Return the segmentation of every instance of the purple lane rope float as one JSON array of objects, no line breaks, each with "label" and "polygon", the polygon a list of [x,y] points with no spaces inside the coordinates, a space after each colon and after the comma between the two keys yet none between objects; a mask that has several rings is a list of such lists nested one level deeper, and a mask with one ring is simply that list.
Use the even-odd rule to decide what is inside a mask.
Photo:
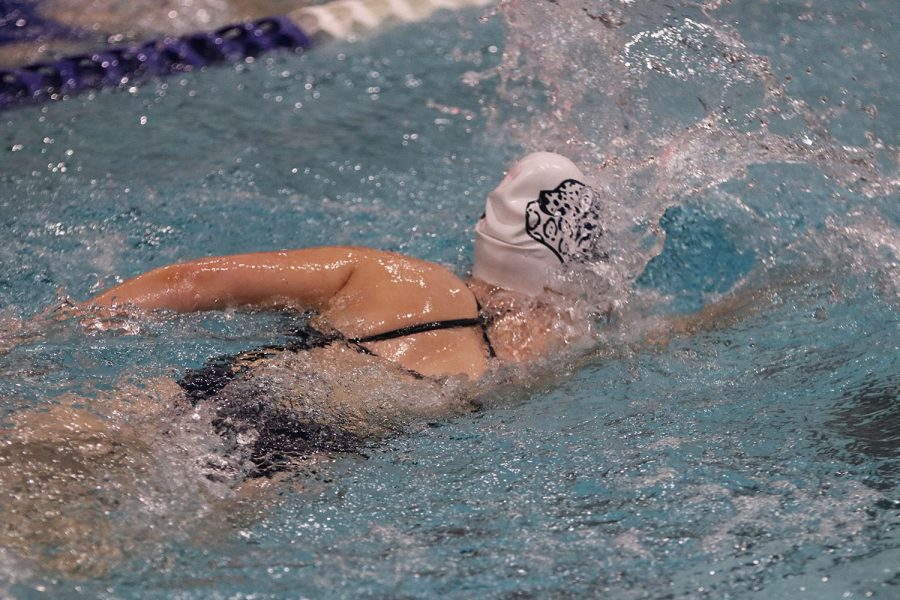
[{"label": "purple lane rope float", "polygon": [[89,89],[119,86],[134,80],[150,76],[160,76],[189,71],[216,64],[236,62],[277,49],[304,50],[312,46],[312,40],[286,17],[272,17],[256,21],[227,26],[210,33],[198,33],[180,37],[153,41],[138,46],[112,47],[93,54],[76,55],[50,62],[42,62],[16,69],[0,70],[0,109],[18,104],[56,98],[64,95]]},{"label": "purple lane rope float", "polygon": [[79,39],[87,37],[87,33],[77,28],[58,23],[41,15],[35,5],[36,0],[0,0],[0,46],[24,42],[36,42],[43,38],[50,37],[57,39]]},{"label": "purple lane rope float", "polygon": [[210,32],[199,32],[183,36],[150,41],[139,45],[107,48],[92,54],[85,53],[11,69],[0,69],[0,110],[20,105],[57,99],[86,90],[121,86],[140,79],[193,71],[214,65],[235,63],[277,50],[303,52],[322,41],[330,39],[351,39],[390,22],[411,22],[425,19],[439,9],[453,9],[491,4],[494,0],[338,0],[327,4],[302,8],[285,16],[275,16],[225,26]]}]

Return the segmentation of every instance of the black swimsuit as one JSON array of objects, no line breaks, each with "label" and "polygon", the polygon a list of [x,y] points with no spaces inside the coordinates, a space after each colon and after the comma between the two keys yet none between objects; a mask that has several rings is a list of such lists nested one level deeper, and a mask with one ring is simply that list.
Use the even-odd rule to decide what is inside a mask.
[{"label": "black swimsuit", "polygon": [[[178,382],[193,406],[210,399],[216,404],[212,425],[225,442],[232,456],[239,456],[245,475],[250,477],[267,476],[289,468],[295,459],[318,452],[360,452],[371,442],[364,436],[331,423],[323,422],[312,413],[286,408],[277,401],[277,395],[246,393],[229,394],[225,386],[249,372],[255,362],[274,357],[283,352],[298,352],[343,343],[362,353],[376,355],[363,344],[395,339],[426,332],[477,326],[481,327],[485,343],[490,357],[496,356],[486,331],[487,324],[479,309],[479,317],[432,322],[409,326],[383,333],[349,339],[338,332],[327,334],[310,327],[291,332],[288,343],[266,346],[232,355],[226,355],[210,359],[201,368],[188,370]],[[414,378],[425,379],[423,375],[407,369]],[[250,433],[242,437],[252,440],[248,445],[240,441],[243,433]]]},{"label": "black swimsuit", "polygon": [[[478,326],[482,328],[482,334],[490,357],[495,359],[496,353],[487,334],[487,320],[481,316],[481,310],[479,305],[479,317],[456,319],[417,324],[378,334],[353,338],[347,338],[338,332],[326,334],[310,327],[290,332],[291,341],[285,344],[264,346],[256,349],[242,352],[236,355],[225,355],[209,359],[203,366],[197,369],[189,369],[177,383],[182,387],[194,405],[203,400],[212,397],[238,376],[249,370],[252,363],[284,351],[297,352],[319,348],[342,342],[347,344],[359,352],[375,356],[364,344],[391,340],[426,332]],[[419,379],[426,377],[415,371],[407,369],[410,374]]]}]

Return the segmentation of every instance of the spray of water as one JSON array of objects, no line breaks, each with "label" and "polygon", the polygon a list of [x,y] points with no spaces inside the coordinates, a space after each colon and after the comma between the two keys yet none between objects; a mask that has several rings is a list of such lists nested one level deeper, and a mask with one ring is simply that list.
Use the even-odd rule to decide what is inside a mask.
[{"label": "spray of water", "polygon": [[[692,200],[702,200],[715,213],[730,212],[734,228],[743,232],[764,267],[777,263],[783,248],[816,239],[816,259],[844,263],[845,255],[821,242],[822,237],[849,239],[866,247],[864,255],[874,257],[864,268],[876,267],[897,294],[898,271],[897,252],[889,240],[897,238],[897,229],[873,209],[865,209],[865,201],[896,195],[900,183],[897,166],[898,149],[880,139],[873,130],[864,132],[865,145],[848,145],[837,138],[830,127],[840,109],[818,110],[803,98],[792,97],[769,59],[751,50],[737,31],[718,16],[721,2],[657,2],[560,0],[548,1],[502,0],[495,12],[506,27],[507,44],[501,66],[490,72],[469,74],[469,81],[490,90],[493,132],[529,150],[554,150],[579,161],[606,199],[605,224],[612,261],[593,268],[604,297],[623,300],[648,262],[661,251],[665,235],[657,224],[667,208]],[[808,180],[826,182],[811,195],[828,197],[800,205],[783,188],[810,192]],[[811,234],[783,224],[785,214],[794,214],[827,233]],[[822,215],[849,198],[862,202],[851,215]],[[805,174],[779,183],[784,168],[806,169]]]}]

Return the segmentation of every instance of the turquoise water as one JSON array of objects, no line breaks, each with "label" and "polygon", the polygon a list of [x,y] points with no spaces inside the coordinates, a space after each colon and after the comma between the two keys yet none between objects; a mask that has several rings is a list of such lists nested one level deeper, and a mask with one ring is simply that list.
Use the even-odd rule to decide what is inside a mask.
[{"label": "turquoise water", "polygon": [[[447,15],[352,44],[333,44],[300,57],[286,56],[0,114],[0,209],[6,234],[0,246],[0,318],[21,343],[0,358],[0,405],[5,413],[55,403],[68,392],[92,398],[152,376],[174,376],[208,357],[273,340],[292,316],[208,313],[124,323],[143,335],[91,331],[66,318],[23,333],[14,324],[56,303],[60,293],[78,299],[152,267],[200,255],[328,244],[361,244],[410,253],[465,272],[471,262],[471,227],[502,170],[524,150],[540,146],[572,153],[610,197],[611,231],[621,233],[622,271],[608,277],[636,280],[635,293],[611,292],[624,306],[589,354],[559,358],[554,375],[523,390],[501,391],[482,413],[430,425],[358,455],[336,458],[286,482],[269,495],[226,508],[197,495],[196,474],[175,459],[160,463],[160,475],[112,514],[95,514],[96,525],[111,523],[113,545],[123,552],[104,572],[70,578],[9,552],[0,553],[1,592],[12,597],[189,598],[526,598],[803,598],[896,598],[900,591],[900,417],[898,351],[897,158],[897,18],[888,1],[857,8],[823,1],[816,11],[785,1],[699,10],[687,2],[673,10],[612,3],[588,7],[566,2],[507,7],[485,23],[476,12]],[[638,345],[631,334],[655,314],[692,311],[736,286],[773,288],[737,321],[657,348]],[[755,145],[741,146],[738,131],[757,132],[751,118],[691,129],[716,104],[737,116],[773,106],[784,111]],[[623,40],[670,26],[684,35],[671,48],[695,47],[697,54],[683,57],[643,43],[629,45],[634,70],[623,76],[605,52],[627,54]],[[717,72],[711,57],[723,56],[708,31],[685,25],[684,17],[744,39],[734,72]],[[784,98],[766,99],[759,56],[790,98],[811,106],[791,113]],[[646,234],[657,221],[667,235],[663,253],[652,259]],[[815,152],[779,143],[808,137]],[[660,76],[699,64],[694,76]]]}]

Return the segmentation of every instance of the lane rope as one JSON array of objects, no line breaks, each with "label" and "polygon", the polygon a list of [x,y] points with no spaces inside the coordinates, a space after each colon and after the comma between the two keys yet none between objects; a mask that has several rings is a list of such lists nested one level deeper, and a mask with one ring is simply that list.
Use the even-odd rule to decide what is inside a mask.
[{"label": "lane rope", "polygon": [[336,0],[327,4],[302,8],[283,16],[276,16],[224,26],[210,32],[200,32],[178,37],[154,40],[135,46],[110,47],[91,54],[79,54],[52,61],[41,62],[14,69],[0,69],[0,110],[25,104],[59,99],[76,92],[107,87],[120,87],[142,78],[187,72],[214,65],[240,62],[276,50],[305,51],[329,39],[353,39],[390,23],[408,23],[426,19],[439,9],[457,9],[491,4],[496,0]]}]

